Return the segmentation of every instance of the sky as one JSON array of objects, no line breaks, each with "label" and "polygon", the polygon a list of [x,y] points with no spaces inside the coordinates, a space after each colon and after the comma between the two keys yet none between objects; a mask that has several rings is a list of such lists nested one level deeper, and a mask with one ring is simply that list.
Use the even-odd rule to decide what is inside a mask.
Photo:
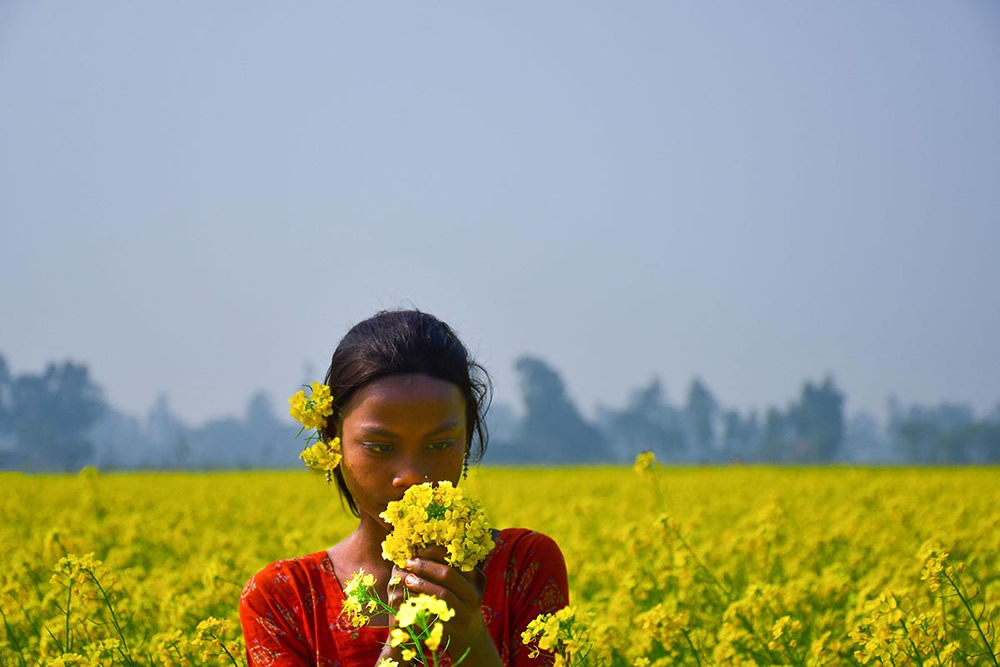
[{"label": "sky", "polygon": [[455,3],[46,2],[6,0],[0,8],[0,352],[15,373],[38,372],[48,361],[84,361],[112,406],[142,416],[161,393],[189,423],[242,413],[248,397],[263,389],[280,405],[304,380],[321,379],[335,345],[351,325],[383,308],[417,307],[450,322],[494,378],[496,401],[518,405],[516,358],[531,353],[555,366],[583,413],[624,403],[631,391],[659,376],[671,401],[682,402],[692,377],[701,376],[723,405],[747,411],[794,401],[804,381],[831,375],[847,396],[847,411],[883,414],[890,394],[907,403],[967,402],[980,414],[1000,403],[1000,9],[996,2],[633,2]]}]

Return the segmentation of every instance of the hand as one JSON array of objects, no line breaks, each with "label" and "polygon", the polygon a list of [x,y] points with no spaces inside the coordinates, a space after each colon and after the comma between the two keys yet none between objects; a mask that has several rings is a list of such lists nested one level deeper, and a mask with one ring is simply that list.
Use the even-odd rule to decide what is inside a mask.
[{"label": "hand", "polygon": [[486,582],[484,573],[477,568],[470,572],[463,572],[446,564],[447,550],[440,546],[434,545],[425,548],[408,561],[402,575],[402,584],[413,594],[428,594],[443,600],[455,612],[455,616],[445,624],[445,631],[450,636],[449,655],[456,659],[468,649],[471,656],[476,655],[485,657],[486,661],[473,661],[469,664],[493,664],[489,657],[497,654],[481,614],[482,597]]}]

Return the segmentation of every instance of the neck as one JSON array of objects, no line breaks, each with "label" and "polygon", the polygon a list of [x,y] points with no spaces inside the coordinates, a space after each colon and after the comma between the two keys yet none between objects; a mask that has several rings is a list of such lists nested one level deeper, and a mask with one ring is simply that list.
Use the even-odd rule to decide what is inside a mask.
[{"label": "neck", "polygon": [[382,570],[388,572],[392,564],[382,558],[382,542],[389,532],[382,522],[376,520],[363,514],[356,530],[342,544],[347,547],[351,560],[364,565],[366,570],[378,576]]}]

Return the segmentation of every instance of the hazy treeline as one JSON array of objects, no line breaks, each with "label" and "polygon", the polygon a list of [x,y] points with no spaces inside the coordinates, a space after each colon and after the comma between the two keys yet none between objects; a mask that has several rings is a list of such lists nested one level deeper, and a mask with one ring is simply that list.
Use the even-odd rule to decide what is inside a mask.
[{"label": "hazy treeline", "polygon": [[[965,404],[904,407],[890,399],[886,427],[864,412],[845,419],[844,395],[831,378],[804,383],[797,399],[787,406],[773,406],[760,413],[726,408],[703,381],[695,378],[678,404],[671,401],[659,379],[633,391],[622,408],[599,407],[595,419],[588,419],[575,407],[558,372],[543,360],[526,356],[516,361],[522,405],[518,412],[506,404],[494,404],[488,416],[491,438],[486,463],[590,463],[631,461],[640,450],[652,449],[661,461],[685,463],[1000,463],[1000,406],[981,419]],[[244,415],[213,420],[193,428],[173,414],[165,397],[161,397],[143,419],[123,413],[108,405],[85,364],[50,364],[39,374],[13,375],[0,355],[0,469],[31,470],[75,470],[87,464],[106,469],[296,468],[301,441],[293,440],[298,426],[262,392],[249,399]]]}]

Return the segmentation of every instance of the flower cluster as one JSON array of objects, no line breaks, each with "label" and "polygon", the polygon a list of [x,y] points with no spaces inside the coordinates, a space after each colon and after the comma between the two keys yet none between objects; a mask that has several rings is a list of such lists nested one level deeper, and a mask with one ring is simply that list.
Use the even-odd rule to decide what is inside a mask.
[{"label": "flower cluster", "polygon": [[297,436],[308,430],[313,432],[307,434],[305,447],[299,457],[310,468],[325,473],[328,484],[332,479],[332,474],[342,459],[342,452],[339,437],[324,442],[323,431],[327,424],[327,418],[333,414],[333,399],[330,387],[313,381],[309,397],[302,389],[289,398],[291,416],[303,425]]},{"label": "flower cluster", "polygon": [[401,567],[424,547],[434,544],[444,546],[447,550],[446,563],[469,573],[494,547],[491,532],[484,513],[478,503],[464,496],[463,492],[446,480],[437,484],[427,483],[411,486],[400,501],[391,502],[379,516],[394,527],[382,543],[383,557]]},{"label": "flower cluster", "polygon": [[363,569],[359,569],[346,584],[343,590],[345,597],[343,605],[344,611],[354,627],[360,627],[366,625],[370,620],[370,614],[374,613],[380,608],[380,600],[373,589],[376,583],[374,575],[366,573]]},{"label": "flower cluster", "polygon": [[[1000,649],[1000,493],[995,465],[932,469],[831,468],[795,469],[748,466],[659,467],[648,481],[636,476],[630,463],[619,468],[534,470],[491,468],[483,471],[476,498],[507,525],[530,525],[556,537],[568,563],[576,623],[590,610],[588,667],[694,665],[920,665],[993,665]],[[247,655],[231,582],[248,579],[269,549],[303,554],[312,548],[298,508],[329,505],[329,489],[291,484],[283,473],[254,474],[255,501],[247,503],[247,476],[203,473],[162,476],[152,485],[147,475],[119,474],[83,481],[75,476],[0,474],[0,617],[0,665],[131,665],[231,667]],[[457,658],[456,617],[444,623],[441,655]],[[347,513],[333,512],[322,520],[344,535],[358,525]],[[280,661],[263,647],[251,647],[254,662]],[[210,617],[230,621],[228,633],[212,625],[195,628]],[[665,500],[657,493],[657,484],[672,491]],[[404,664],[398,647],[387,657]]]},{"label": "flower cluster", "polygon": [[634,464],[634,470],[641,475],[648,473],[658,464],[654,452],[650,450],[646,450],[637,455]]},{"label": "flower cluster", "polygon": [[300,390],[289,399],[291,416],[303,425],[303,429],[312,429],[319,430],[326,426],[326,420],[333,412],[333,400],[330,388],[317,382],[313,382],[311,389],[311,395],[307,397],[304,391]]},{"label": "flower cluster", "polygon": [[[382,601],[375,590],[376,578],[360,568],[344,587],[345,600],[343,604],[344,612],[356,628],[366,625],[370,620],[370,614],[381,612],[396,615],[395,625],[389,635],[389,646],[401,648],[402,660],[409,662],[416,660],[423,665],[441,665],[439,652],[448,649],[441,646],[444,633],[444,623],[454,617],[455,611],[439,598],[424,594],[406,598],[397,611]],[[382,659],[376,667],[395,667],[399,664],[391,659]],[[393,579],[389,585],[397,584],[399,579]],[[463,657],[451,664],[458,665]],[[431,655],[428,661],[427,652]]]},{"label": "flower cluster", "polygon": [[[426,594],[421,594],[404,600],[395,616],[397,625],[390,633],[390,646],[395,647],[403,646],[402,656],[405,661],[412,661],[418,654],[417,649],[422,645],[435,656],[441,647],[441,642],[443,635],[443,623],[454,617],[455,613],[443,600]],[[409,648],[406,642],[410,642]]]},{"label": "flower cluster", "polygon": [[577,665],[585,664],[590,645],[587,635],[585,623],[578,622],[576,610],[570,605],[550,614],[541,614],[529,623],[526,630],[522,634],[522,642],[530,648],[529,657],[537,657],[541,651],[551,652],[554,658],[553,667],[573,667]]}]

